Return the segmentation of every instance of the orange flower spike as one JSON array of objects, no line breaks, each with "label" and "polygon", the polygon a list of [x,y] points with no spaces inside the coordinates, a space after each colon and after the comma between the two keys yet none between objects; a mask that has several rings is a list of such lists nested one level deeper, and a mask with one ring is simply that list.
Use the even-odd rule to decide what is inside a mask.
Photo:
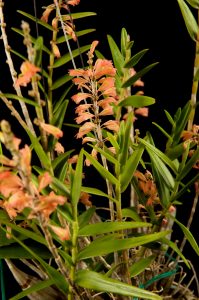
[{"label": "orange flower spike", "polygon": [[26,61],[22,63],[20,70],[21,70],[21,74],[16,81],[16,86],[27,86],[27,84],[31,82],[32,77],[36,75],[38,71],[39,73],[41,69],[37,67],[33,64],[28,61]]},{"label": "orange flower spike", "polygon": [[69,226],[67,226],[64,228],[62,228],[58,226],[50,225],[50,227],[54,233],[58,236],[58,238],[62,241],[70,240],[70,233]]},{"label": "orange flower spike", "polygon": [[52,178],[48,172],[46,172],[44,173],[38,177],[39,184],[38,187],[38,191],[40,192],[51,183],[52,183]]},{"label": "orange flower spike", "polygon": [[56,138],[58,139],[62,137],[63,135],[62,129],[61,131],[58,127],[57,127],[50,124],[46,124],[46,123],[41,122],[39,123],[42,129],[49,134],[51,134]]}]

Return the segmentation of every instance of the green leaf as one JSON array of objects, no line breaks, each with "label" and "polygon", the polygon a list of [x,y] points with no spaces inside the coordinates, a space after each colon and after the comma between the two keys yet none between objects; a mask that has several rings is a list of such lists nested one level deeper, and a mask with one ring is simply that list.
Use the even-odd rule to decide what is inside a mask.
[{"label": "green leaf", "polygon": [[123,230],[128,229],[145,227],[149,227],[153,226],[149,223],[143,222],[102,222],[94,224],[89,224],[79,230],[79,236],[88,236],[97,235],[101,234],[106,233]]},{"label": "green leaf", "polygon": [[124,59],[118,47],[113,38],[109,35],[107,35],[108,41],[112,56],[114,64],[120,76],[124,75],[123,74],[123,70],[122,67],[124,64]]},{"label": "green leaf", "polygon": [[155,122],[152,122],[152,124],[156,126],[168,139],[168,141],[169,139],[172,143],[173,139],[160,125]]},{"label": "green leaf", "polygon": [[139,142],[145,145],[148,149],[149,150],[150,150],[160,158],[164,163],[170,167],[175,174],[177,173],[177,171],[175,163],[169,158],[164,153],[154,146],[145,140],[146,139],[139,138]]},{"label": "green leaf", "polygon": [[52,177],[52,181],[53,187],[54,187],[59,190],[59,192],[67,197],[70,197],[70,191],[66,184],[62,182],[58,179],[56,177]]},{"label": "green leaf", "polygon": [[181,12],[183,16],[185,24],[187,28],[189,34],[191,38],[195,41],[197,40],[198,26],[196,21],[191,11],[187,5],[184,1],[185,0],[177,0],[181,10]]},{"label": "green leaf", "polygon": [[189,159],[187,163],[184,167],[181,172],[177,177],[177,180],[180,181],[192,170],[193,166],[197,161],[199,157],[199,146],[194,152],[194,153],[190,159]]},{"label": "green leaf", "polygon": [[131,56],[130,60],[125,63],[124,68],[133,68],[140,60],[145,54],[149,49],[145,49],[141,51],[136,54],[132,57]]},{"label": "green leaf", "polygon": [[54,81],[52,85],[51,90],[54,90],[62,86],[66,83],[70,81],[72,81],[70,80],[74,77],[67,75],[69,74],[67,74],[63,76]]},{"label": "green leaf", "polygon": [[[0,259],[33,259],[34,257],[31,253],[16,243],[8,246],[6,246],[0,247]],[[27,246],[32,250],[30,251],[34,251],[35,254],[40,256],[41,259],[48,259],[52,258],[52,255],[46,247],[36,245]]]},{"label": "green leaf", "polygon": [[147,267],[151,265],[151,264],[154,260],[155,259],[155,255],[151,255],[151,256],[144,258],[142,258],[138,261],[132,264],[130,268],[129,267],[130,277],[138,276],[136,275],[138,275],[144,271]]},{"label": "green leaf", "polygon": [[92,217],[96,210],[96,208],[92,206],[93,207],[91,207],[82,213],[78,218],[79,228],[81,228],[87,225]]},{"label": "green leaf", "polygon": [[122,239],[114,238],[116,239],[111,239],[110,233],[108,236],[102,237],[105,239],[99,238],[97,238],[86,247],[79,252],[78,256],[78,260],[84,259],[92,257],[104,255],[117,251],[128,249],[139,246],[158,240],[163,237],[167,235],[171,231],[162,231],[164,232],[155,233],[137,237]]},{"label": "green leaf", "polygon": [[94,12],[77,12],[79,13],[75,13],[64,15],[62,15],[63,21],[70,20],[71,20],[72,17],[73,20],[87,17],[91,16],[95,16],[97,14]]},{"label": "green leaf", "polygon": [[199,0],[185,0],[194,8],[199,9]]},{"label": "green leaf", "polygon": [[141,218],[134,207],[129,207],[131,208],[123,208],[122,211],[122,216],[125,218],[130,218],[137,222],[142,222],[142,219]]},{"label": "green leaf", "polygon": [[23,102],[34,106],[36,107],[40,106],[34,101],[30,100],[30,99],[15,95],[16,94],[10,94],[6,93],[4,94],[0,93],[0,96],[1,98],[6,97],[7,99],[11,99],[21,101]]},{"label": "green leaf", "polygon": [[107,131],[107,134],[108,140],[111,144],[116,150],[116,152],[118,152],[120,147],[119,146],[117,142],[117,140],[115,136],[111,133]]},{"label": "green leaf", "polygon": [[126,58],[126,53],[128,41],[128,36],[127,32],[125,28],[122,28],[121,33],[121,52],[124,58],[125,56]]},{"label": "green leaf", "polygon": [[116,177],[114,176],[106,169],[95,159],[87,152],[84,149],[84,153],[87,158],[88,159],[89,159],[91,163],[96,169],[100,174],[102,177],[108,180],[112,183],[116,185],[118,185],[119,182],[118,181]]},{"label": "green leaf", "polygon": [[32,145],[32,146],[34,149],[44,169],[49,170],[50,170],[51,166],[51,162],[49,158],[43,148],[39,142],[37,137],[34,136],[31,132],[32,131],[27,130],[27,132],[31,141]]},{"label": "green leaf", "polygon": [[133,95],[126,98],[120,102],[119,101],[118,106],[122,107],[131,106],[137,108],[151,105],[155,103],[155,99],[154,98],[142,95]]},{"label": "green leaf", "polygon": [[186,238],[189,242],[192,247],[198,256],[199,256],[199,247],[195,239],[192,234],[189,230],[189,229],[176,219],[174,218],[173,218],[174,220],[179,226],[183,232]]},{"label": "green leaf", "polygon": [[42,58],[43,42],[43,37],[40,36],[36,39],[34,47],[35,51],[35,53],[34,64],[39,67],[41,66],[42,62]]},{"label": "green leaf", "polygon": [[14,54],[18,57],[22,59],[22,61],[25,61],[27,58],[26,57],[22,55],[18,52],[12,49],[9,51]]},{"label": "green leaf", "polygon": [[140,145],[139,145],[137,149],[133,152],[127,161],[123,169],[121,176],[121,181],[120,179],[121,185],[121,192],[124,192],[128,186],[132,178],[135,171],[136,170],[141,158],[144,151],[144,146]]},{"label": "green leaf", "polygon": [[180,256],[178,257],[181,257],[184,262],[189,269],[190,269],[190,266],[187,260],[180,250],[177,246],[176,243],[173,242],[166,238],[162,238],[162,240],[161,238],[162,242],[166,244],[172,249]]},{"label": "green leaf", "polygon": [[66,152],[61,154],[52,161],[52,165],[53,169],[54,170],[64,163],[65,163],[65,162],[73,151],[75,150],[73,149],[74,150],[70,150]]},{"label": "green leaf", "polygon": [[[85,30],[77,31],[75,33],[77,37],[81,37],[82,36],[90,33],[96,31],[96,29],[83,29]],[[66,42],[65,36],[62,36],[58,38],[56,42],[56,44],[60,44],[61,43]],[[68,40],[72,39],[72,37],[70,36],[68,36]]]},{"label": "green leaf", "polygon": [[116,200],[112,197],[100,190],[96,188],[82,186],[81,189],[81,191],[91,194],[107,198],[114,202],[116,202]]},{"label": "green leaf", "polygon": [[155,63],[154,63],[146,67],[140,71],[136,73],[136,74],[131,77],[126,81],[123,83],[122,87],[125,88],[132,86],[138,79],[147,73],[154,67],[159,63],[157,62]]},{"label": "green leaf", "polygon": [[74,206],[76,206],[80,198],[81,190],[82,181],[83,169],[83,148],[80,152],[77,163],[74,176],[72,181],[71,194],[71,201]]},{"label": "green leaf", "polygon": [[172,117],[168,111],[166,110],[164,110],[166,116],[171,125],[174,126],[175,124],[175,123]]},{"label": "green leaf", "polygon": [[52,279],[48,279],[46,280],[38,281],[37,283],[28,288],[27,288],[23,291],[19,293],[13,297],[8,300],[16,300],[24,298],[26,296],[28,296],[43,289],[47,288],[52,285],[54,284],[54,280]]},{"label": "green leaf", "polygon": [[17,10],[17,12],[31,20],[35,22],[33,23],[37,22],[40,26],[41,25],[46,28],[52,31],[53,31],[53,27],[47,23],[38,19],[34,16],[32,16],[32,15],[20,10]]},{"label": "green leaf", "polygon": [[[130,135],[132,130],[133,118],[133,112],[129,113],[128,117],[125,123],[124,122],[124,127],[122,131],[119,132],[119,137],[121,138],[120,153],[119,159],[121,168],[121,171],[123,171],[123,167],[127,164],[126,163],[128,156],[129,150],[129,146],[131,139]],[[121,137],[120,135],[121,133]]]},{"label": "green leaf", "polygon": [[[70,53],[68,53],[64,55],[56,60],[53,66],[53,68],[56,68],[61,66],[69,62],[71,59]],[[86,45],[72,51],[72,54],[73,58],[77,57],[81,53],[83,53],[89,50],[90,49],[90,45]]]},{"label": "green leaf", "polygon": [[77,271],[75,278],[75,283],[83,288],[85,288],[101,292],[106,292],[118,294],[128,296],[134,297],[138,297],[141,299],[155,300],[159,300],[163,299],[159,296],[153,293],[127,284],[119,281],[115,279],[109,278],[105,275],[99,274],[99,273],[87,270],[79,270],[81,271]]}]

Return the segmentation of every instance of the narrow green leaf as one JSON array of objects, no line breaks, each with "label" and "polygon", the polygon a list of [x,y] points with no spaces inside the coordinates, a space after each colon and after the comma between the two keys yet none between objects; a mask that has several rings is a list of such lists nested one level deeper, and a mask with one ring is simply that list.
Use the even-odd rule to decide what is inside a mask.
[{"label": "narrow green leaf", "polygon": [[180,256],[178,257],[181,257],[184,262],[189,269],[190,269],[190,266],[187,260],[180,250],[177,246],[176,243],[175,243],[170,240],[166,238],[162,238],[162,240],[161,238],[162,242],[166,244],[172,249]]},{"label": "narrow green leaf", "polygon": [[78,218],[79,228],[82,228],[87,225],[92,217],[96,210],[96,208],[92,206],[93,207],[91,207],[82,213]]},{"label": "narrow green leaf", "polygon": [[128,186],[132,178],[135,171],[136,170],[141,158],[144,151],[144,146],[140,145],[139,145],[137,149],[133,152],[127,161],[123,169],[121,176],[121,192],[124,192]]},{"label": "narrow green leaf", "polygon": [[185,0],[194,8],[199,9],[199,0]]},{"label": "narrow green leaf", "polygon": [[129,207],[131,208],[126,208],[122,209],[122,216],[125,218],[130,218],[137,222],[142,222],[142,220],[138,213],[137,212],[135,208],[136,207]]},{"label": "narrow green leaf", "polygon": [[111,197],[107,194],[100,190],[96,188],[82,186],[81,189],[81,191],[91,194],[107,198],[114,202],[116,202],[116,200],[112,197]]},{"label": "narrow green leaf", "polygon": [[131,112],[128,116],[128,117],[124,125],[124,129],[123,136],[120,148],[120,154],[119,158],[121,169],[121,171],[123,171],[123,167],[127,164],[126,163],[128,157],[129,149],[129,145],[131,140],[130,136],[132,128],[133,120],[133,112]]},{"label": "narrow green leaf", "polygon": [[150,150],[156,154],[163,162],[171,168],[174,173],[177,173],[177,171],[175,163],[169,158],[164,153],[154,146],[145,140],[146,139],[139,138],[139,142],[143,144]]},{"label": "narrow green leaf", "polygon": [[120,102],[119,101],[118,106],[122,107],[131,106],[137,108],[151,105],[155,103],[155,99],[154,98],[142,95],[133,95],[126,98]]},{"label": "narrow green leaf", "polygon": [[81,192],[82,179],[83,171],[83,148],[80,152],[77,163],[74,176],[73,178],[71,190],[71,201],[74,206],[76,206],[79,200]]},{"label": "narrow green leaf", "polygon": [[168,141],[169,139],[172,143],[173,139],[160,125],[155,122],[152,122],[152,124],[156,126],[168,139]]},{"label": "narrow green leaf", "polygon": [[[77,37],[81,37],[82,36],[93,32],[97,30],[95,29],[85,29],[80,31],[76,31],[76,33],[75,33]],[[62,36],[58,38],[56,42],[56,44],[60,44],[61,43],[66,42],[65,36]],[[70,36],[68,36],[68,40],[72,39],[72,37]]]},{"label": "narrow green leaf", "polygon": [[11,99],[21,101],[23,102],[34,106],[36,107],[40,106],[34,101],[30,100],[30,99],[15,95],[16,94],[10,94],[6,93],[4,94],[0,93],[0,97],[6,97],[7,99]]},{"label": "narrow green leaf", "polygon": [[42,62],[42,55],[43,45],[44,47],[43,42],[43,37],[40,36],[36,39],[34,47],[35,53],[34,64],[39,67],[41,66]]},{"label": "narrow green leaf", "polygon": [[118,185],[119,182],[118,181],[116,177],[114,176],[106,169],[95,159],[88,153],[84,150],[84,153],[87,158],[88,159],[89,159],[91,163],[96,169],[100,174],[102,177],[108,180],[112,183],[116,185]]},{"label": "narrow green leaf", "polygon": [[87,17],[91,16],[95,16],[97,14],[94,12],[77,12],[79,13],[75,13],[64,15],[62,15],[63,19],[63,21],[70,20],[71,20],[72,17],[73,20]]},{"label": "narrow green leaf", "polygon": [[128,229],[145,227],[149,227],[153,226],[149,223],[143,222],[102,222],[94,224],[89,224],[79,230],[79,236],[88,236],[97,235],[101,234],[106,233],[123,230]]},{"label": "narrow green leaf", "polygon": [[53,31],[53,27],[47,23],[38,19],[34,16],[32,16],[32,15],[20,10],[17,10],[17,12],[31,20],[38,23],[40,25],[41,25],[46,28],[52,31]]},{"label": "narrow green leaf", "polygon": [[35,137],[28,129],[27,132],[31,141],[32,145],[32,146],[34,149],[44,169],[49,170],[50,170],[51,166],[51,162],[49,158],[43,148],[39,142],[37,137]]},{"label": "narrow green leaf", "polygon": [[104,255],[117,251],[122,250],[128,249],[139,246],[158,240],[163,237],[167,235],[171,231],[162,231],[164,232],[160,232],[137,237],[122,239],[114,238],[116,239],[110,239],[110,235],[106,237],[105,238],[104,240],[100,238],[97,238],[86,247],[79,252],[78,256],[78,260],[84,259],[97,256]]},{"label": "narrow green leaf", "polygon": [[23,291],[19,293],[13,297],[8,300],[16,300],[21,299],[32,294],[33,293],[38,292],[54,284],[54,280],[52,279],[48,279],[46,280],[38,281],[37,283],[28,288],[27,288]]},{"label": "narrow green leaf", "polygon": [[127,80],[127,81],[123,83],[122,87],[125,88],[126,88],[132,85],[141,77],[147,73],[154,67],[159,63],[157,62],[155,63],[154,63],[146,67],[140,71],[138,72]]},{"label": "narrow green leaf", "polygon": [[67,267],[71,268],[70,267],[74,265],[73,260],[72,262],[72,257],[65,251],[67,250],[63,251],[62,249],[58,249],[59,254],[62,256],[65,261],[65,262],[67,266]]},{"label": "narrow green leaf", "polygon": [[177,0],[181,10],[181,12],[183,16],[185,24],[187,28],[189,34],[191,38],[195,41],[197,40],[198,26],[196,21],[191,11],[187,5],[184,1],[185,0]]},{"label": "narrow green leaf", "polygon": [[174,220],[179,226],[183,232],[186,238],[189,242],[192,247],[198,256],[199,256],[199,247],[195,239],[192,234],[189,230],[189,229],[176,219],[174,217]]},{"label": "narrow green leaf", "polygon": [[116,137],[111,133],[107,131],[107,135],[108,139],[111,144],[116,150],[117,153],[119,150],[119,145],[118,145]]},{"label": "narrow green leaf", "polygon": [[152,255],[150,256],[145,258],[141,258],[140,260],[136,262],[129,268],[130,276],[133,277],[138,275],[144,271],[149,266],[150,266],[153,261],[154,261],[155,257],[156,256]]},{"label": "narrow green leaf", "polygon": [[65,162],[73,151],[75,150],[73,149],[71,150],[70,150],[66,152],[61,154],[52,161],[52,165],[53,169],[54,170],[62,164],[65,163]]},{"label": "narrow green leaf", "polygon": [[[31,253],[19,245],[17,244],[12,244],[12,245],[0,247],[0,259],[33,259],[34,257]],[[27,247],[32,250],[30,251],[34,251],[35,254],[40,256],[41,259],[48,259],[52,258],[52,254],[50,252],[46,247],[36,245],[32,245]]]},{"label": "narrow green leaf", "polygon": [[14,54],[18,57],[22,59],[22,61],[25,61],[27,58],[23,55],[13,49],[10,49],[10,52]]},{"label": "narrow green leaf", "polygon": [[54,187],[59,190],[59,192],[67,197],[70,197],[70,191],[68,187],[65,183],[61,182],[60,180],[55,177],[52,177],[52,181],[53,187]]},{"label": "narrow green leaf", "polygon": [[63,76],[54,81],[52,85],[51,90],[54,90],[62,86],[66,83],[70,81],[71,81],[72,77],[73,76],[70,76],[67,74]]},{"label": "narrow green leaf", "polygon": [[126,58],[126,53],[128,41],[128,36],[127,32],[125,28],[122,28],[121,33],[121,52],[124,58],[125,56]]},{"label": "narrow green leaf", "polygon": [[[70,53],[68,53],[64,55],[56,60],[53,66],[53,68],[56,68],[61,66],[69,62],[71,59]],[[73,57],[74,58],[80,55],[80,53],[83,53],[89,50],[90,49],[90,45],[86,45],[72,51],[72,55]]]},{"label": "narrow green leaf", "polygon": [[119,281],[115,279],[109,278],[105,275],[99,274],[99,273],[87,270],[81,270],[76,273],[75,279],[75,283],[81,287],[101,292],[108,292],[121,295],[135,297],[139,297],[140,299],[157,300],[161,300],[162,298],[160,296],[148,291],[127,284]]},{"label": "narrow green leaf", "polygon": [[128,61],[124,64],[124,68],[133,68],[140,60],[145,54],[149,49],[145,49],[143,50],[142,50],[136,54],[132,57],[131,57],[129,61]]},{"label": "narrow green leaf", "polygon": [[166,116],[171,125],[174,126],[175,124],[175,123],[172,117],[168,111],[166,110],[164,110]]},{"label": "narrow green leaf", "polygon": [[179,175],[178,177],[177,175],[177,180],[180,181],[192,170],[193,166],[197,161],[199,157],[199,146],[195,151],[191,158],[189,159],[187,163],[184,167]]},{"label": "narrow green leaf", "polygon": [[108,41],[112,56],[114,64],[120,76],[124,75],[123,74],[123,70],[122,67],[124,64],[124,59],[118,47],[113,38],[109,35],[107,35]]}]

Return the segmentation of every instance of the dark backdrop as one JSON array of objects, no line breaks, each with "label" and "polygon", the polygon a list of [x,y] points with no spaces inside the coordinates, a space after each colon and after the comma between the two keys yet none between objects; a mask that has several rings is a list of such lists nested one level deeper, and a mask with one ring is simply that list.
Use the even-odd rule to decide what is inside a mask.
[{"label": "dark backdrop", "polygon": [[[169,0],[165,1],[155,0],[124,1],[108,0],[81,0],[80,6],[72,8],[72,12],[83,11],[93,11],[97,13],[97,16],[87,18],[76,24],[76,29],[80,30],[84,28],[96,28],[96,32],[90,35],[85,39],[89,43],[95,39],[101,41],[98,48],[109,60],[111,58],[106,35],[110,34],[119,44],[121,28],[125,27],[130,35],[131,39],[135,41],[133,48],[134,53],[146,48],[150,48],[148,52],[137,68],[140,68],[151,63],[158,61],[159,65],[154,68],[151,72],[144,77],[145,86],[144,90],[146,95],[156,98],[156,104],[150,108],[150,114],[147,120],[141,119],[139,125],[143,131],[150,129],[161,148],[163,140],[158,130],[151,124],[153,121],[167,127],[166,119],[163,110],[165,109],[172,113],[176,111],[177,107],[182,106],[190,99],[191,91],[193,67],[195,44],[190,38],[187,32],[176,0]],[[21,20],[21,16],[16,13],[16,9],[20,9],[29,12],[33,11],[33,0],[5,0],[5,14],[11,47],[19,49],[24,49],[18,36],[9,29],[13,26],[20,27]],[[0,49],[0,88],[3,92],[7,92],[11,82],[6,64],[2,63],[4,55],[3,49],[1,44]],[[185,222],[191,207],[192,200],[188,194],[186,201],[186,205],[178,209],[178,216],[180,220]],[[12,278],[8,270],[6,270],[7,278],[7,290],[8,296],[13,295],[16,291],[17,287],[13,282]],[[199,260],[191,248],[188,245],[185,249],[198,271]],[[51,0],[36,0],[38,18],[41,16],[41,6],[51,4]],[[14,124],[14,120],[9,116],[9,112],[1,104],[0,118],[10,118]],[[199,243],[197,216],[192,226],[192,230]],[[178,231],[176,231],[176,238],[182,238]],[[85,40],[80,39],[80,45],[86,44]],[[20,129],[16,125],[15,130],[20,133]],[[33,24],[33,33],[35,29]]]}]

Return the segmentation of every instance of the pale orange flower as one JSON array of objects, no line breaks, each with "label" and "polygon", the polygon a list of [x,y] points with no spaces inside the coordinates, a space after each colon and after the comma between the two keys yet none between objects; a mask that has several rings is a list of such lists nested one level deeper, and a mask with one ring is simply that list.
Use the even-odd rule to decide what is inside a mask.
[{"label": "pale orange flower", "polygon": [[55,146],[54,150],[59,154],[64,153],[65,150],[64,149],[63,145],[61,143],[57,142],[55,145]]},{"label": "pale orange flower", "polygon": [[49,5],[45,10],[42,15],[41,20],[42,21],[47,23],[48,21],[49,16],[52,11],[54,10],[55,6],[53,5]]},{"label": "pale orange flower", "polygon": [[110,120],[108,121],[104,123],[103,122],[103,126],[110,130],[117,132],[119,131],[119,122],[115,120]]},{"label": "pale orange flower", "polygon": [[79,124],[83,122],[84,121],[89,120],[87,119],[91,119],[95,116],[94,115],[88,112],[83,112],[85,113],[81,113],[77,118],[75,118],[77,124]]},{"label": "pale orange flower", "polygon": [[96,139],[91,137],[84,137],[82,140],[82,144],[89,142],[96,142]]},{"label": "pale orange flower", "polygon": [[90,197],[91,197],[88,193],[84,192],[81,192],[80,196],[80,200],[78,200],[86,206],[92,206],[92,202],[90,201]]},{"label": "pale orange flower", "polygon": [[135,114],[140,115],[144,117],[148,117],[149,109],[146,107],[141,107],[135,110]]},{"label": "pale orange flower", "polygon": [[104,108],[99,114],[99,116],[102,116],[113,115],[113,107],[108,105],[106,105],[108,106]]},{"label": "pale orange flower", "polygon": [[103,109],[112,103],[117,103],[117,100],[113,97],[106,97],[106,98],[99,101],[98,102],[98,106],[102,107]]},{"label": "pale orange flower", "polygon": [[51,182],[52,184],[52,179],[51,175],[47,172],[42,173],[44,174],[39,175],[38,180],[38,191],[41,192],[42,190],[43,189],[47,187]]},{"label": "pale orange flower", "polygon": [[29,146],[28,145],[24,145],[26,146],[20,150],[21,157],[20,164],[20,165],[22,169],[26,175],[30,175],[31,171],[31,151]]},{"label": "pale orange flower", "polygon": [[96,47],[99,43],[100,42],[96,40],[94,41],[93,41],[91,45],[90,50],[88,53],[88,56],[92,56],[94,52]]},{"label": "pale orange flower", "polygon": [[20,178],[16,175],[12,173],[9,171],[4,171],[0,173],[0,193],[6,198],[7,198],[12,194],[22,189],[23,187],[23,185]]},{"label": "pale orange flower", "polygon": [[50,227],[53,231],[58,237],[61,241],[71,240],[70,239],[70,231],[69,226],[67,226],[64,228],[58,226],[50,225],[49,225]]},{"label": "pale orange flower", "polygon": [[81,104],[80,106],[79,104],[75,110],[75,113],[80,114],[84,112],[89,109],[92,105],[93,104]]},{"label": "pale orange flower", "polygon": [[39,201],[37,205],[34,210],[34,212],[33,210],[29,216],[29,218],[30,218],[34,217],[36,213],[40,213],[45,217],[43,218],[48,219],[52,212],[54,212],[58,205],[63,205],[66,201],[67,200],[64,196],[58,195],[55,194],[54,191],[51,191],[49,195],[39,196]]},{"label": "pale orange flower", "polygon": [[52,51],[54,55],[56,58],[60,58],[61,56],[59,49],[55,42],[53,42],[51,43],[52,49]]},{"label": "pale orange flower", "polygon": [[71,97],[73,101],[77,104],[78,104],[83,100],[88,98],[91,97],[91,94],[87,93],[78,93],[76,94]]},{"label": "pale orange flower", "polygon": [[15,161],[10,159],[3,155],[0,155],[0,163],[7,166],[12,167],[16,166],[16,162]]},{"label": "pale orange flower", "polygon": [[73,6],[78,5],[80,2],[80,0],[68,0],[67,3],[68,4],[72,5]]},{"label": "pale orange flower", "polygon": [[103,76],[112,76],[114,77],[116,73],[116,69],[113,66],[112,62],[108,60],[104,59],[97,59],[97,60],[94,66],[94,75],[96,79],[98,79]]},{"label": "pale orange flower", "polygon": [[77,155],[74,155],[70,158],[68,159],[68,163],[72,164],[77,163],[78,157],[80,157],[76,154]]},{"label": "pale orange flower", "polygon": [[66,22],[64,27],[66,32],[70,37],[71,35],[71,38],[75,41],[77,41],[77,37],[73,27],[73,24],[71,22],[67,21],[67,24]]},{"label": "pale orange flower", "polygon": [[90,122],[87,122],[83,124],[79,129],[79,131],[76,137],[78,138],[82,138],[84,135],[88,133],[94,129],[95,129],[96,125],[94,123]]},{"label": "pale orange flower", "polygon": [[42,129],[49,134],[52,134],[56,139],[57,137],[57,139],[62,137],[63,136],[63,132],[57,127],[50,124],[46,124],[46,123],[41,122],[39,123]]},{"label": "pale orange flower", "polygon": [[36,66],[28,61],[26,61],[22,63],[20,70],[21,70],[21,74],[16,81],[16,86],[27,86],[27,84],[31,82],[32,77],[33,77],[38,73],[36,72],[40,72],[41,69]]}]

